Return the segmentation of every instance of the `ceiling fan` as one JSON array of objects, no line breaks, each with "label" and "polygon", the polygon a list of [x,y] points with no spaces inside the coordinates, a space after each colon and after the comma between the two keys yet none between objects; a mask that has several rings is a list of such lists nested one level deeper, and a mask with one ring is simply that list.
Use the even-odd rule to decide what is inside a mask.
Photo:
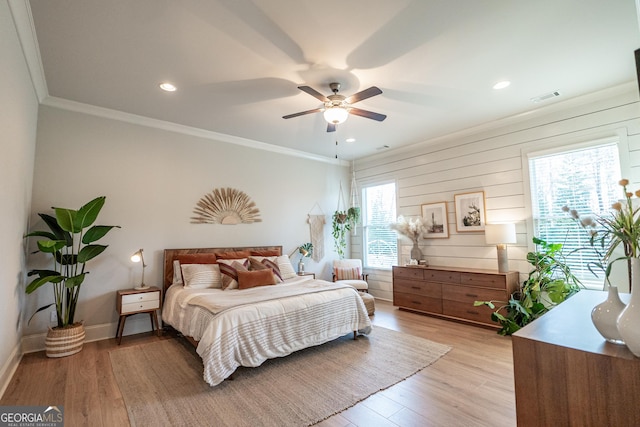
[{"label": "ceiling fan", "polygon": [[333,93],[332,95],[325,96],[309,86],[298,86],[299,89],[318,99],[324,103],[324,107],[283,116],[284,120],[303,115],[319,112],[323,112],[325,120],[328,121],[327,132],[334,132],[336,129],[336,124],[343,123],[347,118],[349,114],[357,115],[378,121],[382,121],[388,116],[373,112],[352,107],[351,105],[368,98],[381,94],[383,92],[377,87],[373,86],[348,97],[338,94],[341,84],[333,82],[329,86]]}]

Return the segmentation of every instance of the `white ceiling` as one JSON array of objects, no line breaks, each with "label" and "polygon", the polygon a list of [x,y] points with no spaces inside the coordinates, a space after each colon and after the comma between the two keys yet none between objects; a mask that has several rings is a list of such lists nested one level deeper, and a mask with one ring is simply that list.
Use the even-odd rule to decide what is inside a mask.
[{"label": "white ceiling", "polygon": [[[324,0],[30,0],[30,4],[49,96],[56,97],[330,157],[336,155],[335,140],[339,140],[338,157],[347,160],[373,154],[383,145],[396,148],[536,109],[541,106],[636,80],[633,51],[640,46],[635,0]],[[384,93],[357,103],[356,107],[388,115],[381,123],[353,115],[333,133],[328,133],[321,113],[284,120],[283,115],[321,107],[321,102],[296,88],[304,84],[329,95],[329,82],[341,82],[343,94],[349,95],[375,85]],[[530,98],[560,90],[563,96],[535,105]],[[173,82],[179,90],[168,94],[158,89],[159,82]],[[508,78],[513,84],[500,92],[492,89],[493,83]],[[356,142],[344,143],[351,136]]]}]

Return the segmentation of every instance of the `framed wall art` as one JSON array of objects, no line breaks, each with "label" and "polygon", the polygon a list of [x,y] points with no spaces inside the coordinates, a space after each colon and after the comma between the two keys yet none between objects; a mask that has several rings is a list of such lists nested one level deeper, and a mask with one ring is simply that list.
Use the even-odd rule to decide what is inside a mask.
[{"label": "framed wall art", "polygon": [[449,234],[448,225],[447,206],[446,202],[438,202],[436,203],[425,204],[421,205],[421,210],[423,221],[426,230],[423,234],[423,238],[427,239],[434,238],[448,238]]},{"label": "framed wall art", "polygon": [[466,193],[454,195],[455,212],[456,222],[456,231],[463,232],[484,231],[486,220],[484,190],[478,192]]}]

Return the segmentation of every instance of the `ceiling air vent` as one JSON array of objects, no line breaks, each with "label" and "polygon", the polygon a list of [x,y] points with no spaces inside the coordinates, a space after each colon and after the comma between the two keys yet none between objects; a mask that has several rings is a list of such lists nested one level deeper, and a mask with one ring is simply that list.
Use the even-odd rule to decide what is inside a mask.
[{"label": "ceiling air vent", "polygon": [[555,91],[535,97],[531,98],[530,100],[535,103],[537,103],[548,100],[549,99],[557,97],[561,95],[559,91]]},{"label": "ceiling air vent", "polygon": [[390,148],[390,146],[385,144],[385,145],[378,147],[375,149],[378,151],[386,150]]}]

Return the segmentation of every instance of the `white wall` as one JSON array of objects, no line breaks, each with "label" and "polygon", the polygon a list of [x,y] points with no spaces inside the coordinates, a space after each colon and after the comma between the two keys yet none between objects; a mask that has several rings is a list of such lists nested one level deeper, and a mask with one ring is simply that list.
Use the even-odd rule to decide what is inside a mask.
[{"label": "white wall", "polygon": [[[305,261],[306,269],[328,279],[327,264],[335,255],[330,234],[330,215],[336,202],[340,180],[347,183],[349,168],[335,164],[300,158],[50,107],[41,106],[38,128],[32,211],[34,227],[42,226],[35,213],[48,211],[52,206],[75,208],[97,196],[106,195],[106,203],[99,218],[101,224],[122,226],[113,230],[103,240],[110,248],[88,265],[90,274],[83,285],[77,319],[84,319],[89,339],[116,334],[115,290],[130,288],[139,283],[142,266],[130,262],[129,257],[137,249],[144,248],[146,262],[145,283],[161,286],[163,249],[170,248],[269,245],[282,245],[285,253],[289,253],[299,245],[310,240],[307,216],[316,203],[328,217],[325,232],[325,258],[319,263]],[[201,197],[218,187],[231,187],[245,192],[256,204],[263,222],[234,225],[190,224],[193,209]],[[51,289],[45,286],[27,298],[29,312],[51,300]],[[150,329],[149,316],[139,315],[127,320],[125,334]],[[25,329],[25,334],[37,334],[45,330],[49,320],[46,312]],[[39,256],[30,258],[30,264],[37,265],[44,260]]]},{"label": "white wall", "polygon": [[0,395],[2,395],[21,354],[19,346],[21,333],[21,304],[23,300],[25,253],[23,235],[27,228],[31,198],[34,153],[35,149],[38,101],[30,79],[25,60],[7,2],[0,0],[0,144],[1,150],[0,163],[0,239],[3,243],[0,247]]},{"label": "white wall", "polygon": [[[510,269],[520,271],[522,277],[530,270],[525,258],[532,238],[527,186],[524,165],[523,153],[549,147],[561,146],[619,134],[628,146],[621,153],[625,176],[631,180],[633,189],[640,188],[640,107],[636,82],[610,90],[557,104],[523,116],[509,119],[500,128],[491,123],[484,127],[395,151],[362,159],[354,165],[359,186],[392,180],[397,182],[398,215],[419,216],[422,204],[446,201],[450,238],[421,240],[420,247],[431,265],[492,269],[497,269],[495,246],[485,244],[484,233],[457,233],[455,224],[454,194],[479,191],[485,191],[487,222],[509,221],[517,224],[517,244],[509,246]],[[374,295],[381,298],[392,299],[391,271],[377,270],[370,272],[370,285]],[[401,260],[408,257],[410,246],[402,241]],[[360,256],[361,246],[353,244],[354,256]]]}]

